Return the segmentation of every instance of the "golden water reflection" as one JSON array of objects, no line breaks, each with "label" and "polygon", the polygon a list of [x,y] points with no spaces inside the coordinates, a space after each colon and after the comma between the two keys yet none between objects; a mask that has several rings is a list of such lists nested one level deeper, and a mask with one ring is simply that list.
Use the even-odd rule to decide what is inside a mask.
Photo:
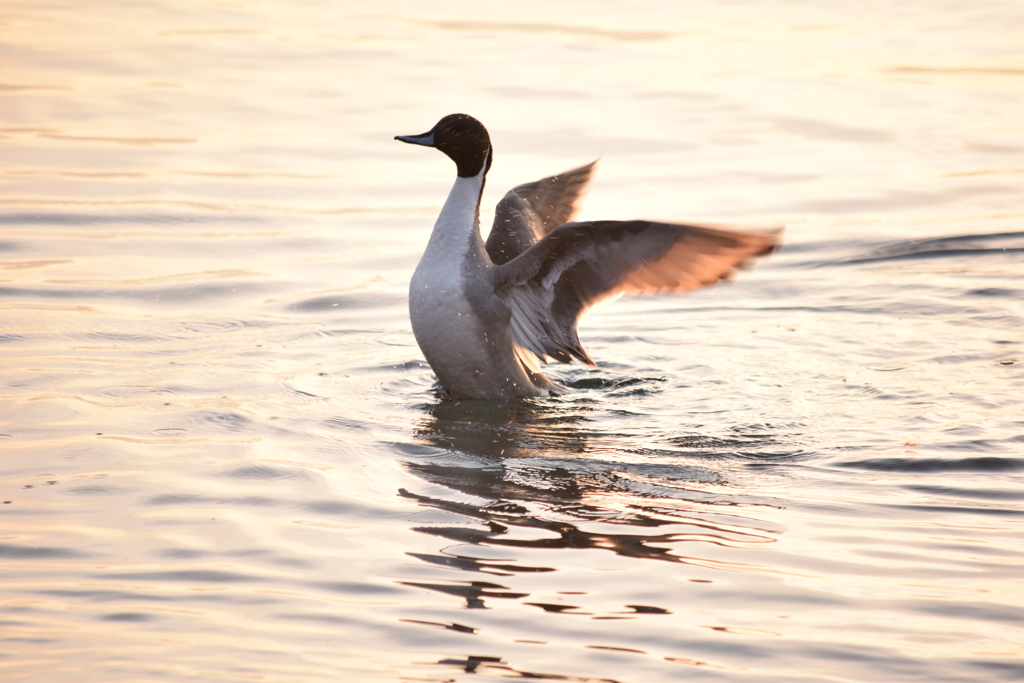
[{"label": "golden water reflection", "polygon": [[[531,677],[573,681],[776,680],[1020,681],[1022,404],[1021,179],[1024,167],[1019,1],[883,5],[777,3],[445,3],[257,2],[10,1],[4,4],[0,98],[0,656],[5,676],[42,683],[139,679],[337,681]],[[602,157],[580,217],[787,223],[787,247],[734,284],[681,298],[622,301],[586,319],[582,336],[601,367],[555,371],[574,391],[559,400],[488,406],[440,403],[407,325],[406,285],[452,178],[442,155],[410,155],[391,138],[456,110],[479,116],[489,127],[497,155],[482,204],[485,215],[509,187]]]},{"label": "golden water reflection", "polygon": [[[459,547],[482,546],[492,548],[602,550],[638,560],[657,560],[728,571],[775,571],[755,564],[691,555],[700,552],[698,544],[751,550],[776,541],[783,528],[758,518],[757,508],[772,504],[734,489],[722,474],[748,451],[763,454],[767,444],[742,433],[725,440],[692,435],[675,440],[687,449],[661,452],[653,463],[648,449],[644,458],[630,458],[628,453],[615,453],[616,436],[637,446],[637,439],[625,434],[587,434],[597,408],[584,402],[480,401],[457,402],[440,400],[427,406],[428,417],[417,430],[419,440],[445,454],[407,463],[410,473],[451,490],[446,497],[421,495],[403,490],[401,495],[474,525],[415,526],[414,530],[458,543]],[[460,555],[456,549],[441,555],[414,554],[421,561],[473,572],[511,576],[523,572],[554,572],[554,567],[527,566]],[[454,584],[411,584],[465,597],[468,607],[486,607],[484,597],[524,598],[498,584],[471,581]],[[570,607],[526,602],[550,611],[564,611]],[[645,390],[634,386],[627,390],[634,395]]]}]

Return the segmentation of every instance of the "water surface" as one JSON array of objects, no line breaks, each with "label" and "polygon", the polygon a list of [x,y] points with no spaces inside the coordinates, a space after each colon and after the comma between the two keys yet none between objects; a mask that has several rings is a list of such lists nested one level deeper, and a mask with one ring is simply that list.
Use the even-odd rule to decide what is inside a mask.
[{"label": "water surface", "polygon": [[[0,671],[10,681],[459,681],[527,678],[574,681],[1016,681],[1024,677],[1024,525],[1024,210],[1024,84],[1019,3],[916,2],[893,9],[824,2],[530,3],[484,9],[477,4],[156,2],[6,3],[0,77],[0,378]],[[786,248],[733,283],[685,296],[617,301],[586,318],[580,335],[599,366],[550,369],[572,392],[545,401],[443,402],[408,328],[405,288],[455,171],[443,155],[394,143],[456,110],[486,122],[497,150],[483,217],[510,186],[602,158],[579,216],[787,224]]]}]

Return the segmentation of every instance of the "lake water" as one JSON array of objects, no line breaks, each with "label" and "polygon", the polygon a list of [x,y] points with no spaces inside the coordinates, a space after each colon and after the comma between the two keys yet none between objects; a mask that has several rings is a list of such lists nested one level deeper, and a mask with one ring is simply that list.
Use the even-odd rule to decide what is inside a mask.
[{"label": "lake water", "polygon": [[[800,3],[783,1],[424,3],[7,0],[0,19],[0,679],[38,683],[134,681],[473,681],[515,679],[610,682],[1017,681],[1024,679],[1024,24],[1021,2]],[[549,373],[573,389],[559,399],[444,403],[410,333],[406,285],[455,174],[444,155],[393,141],[462,110],[487,123],[497,152],[484,201],[486,227],[495,203],[509,187],[601,158],[579,217],[787,225],[785,248],[733,282],[686,296],[619,300],[585,318],[580,335],[599,367],[557,366]]]}]

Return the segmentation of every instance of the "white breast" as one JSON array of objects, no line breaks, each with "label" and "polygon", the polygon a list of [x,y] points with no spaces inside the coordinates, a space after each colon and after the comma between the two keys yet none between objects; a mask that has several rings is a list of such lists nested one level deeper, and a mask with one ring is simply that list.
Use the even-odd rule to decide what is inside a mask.
[{"label": "white breast", "polygon": [[457,268],[432,267],[430,263],[421,263],[410,284],[410,317],[415,337],[424,355],[441,382],[447,389],[468,395],[475,395],[474,387],[486,377],[493,366],[493,346],[489,343],[485,329],[476,318],[463,292]]},{"label": "white breast", "polygon": [[493,365],[493,350],[484,328],[476,318],[465,294],[467,288],[487,286],[486,282],[466,282],[466,274],[482,274],[478,264],[468,264],[467,260],[482,252],[482,243],[473,249],[473,240],[479,241],[477,222],[477,205],[483,181],[483,173],[477,178],[458,178],[438,218],[424,254],[410,282],[410,316],[415,337],[422,351],[443,385],[448,389],[467,394],[477,393],[471,390]]}]

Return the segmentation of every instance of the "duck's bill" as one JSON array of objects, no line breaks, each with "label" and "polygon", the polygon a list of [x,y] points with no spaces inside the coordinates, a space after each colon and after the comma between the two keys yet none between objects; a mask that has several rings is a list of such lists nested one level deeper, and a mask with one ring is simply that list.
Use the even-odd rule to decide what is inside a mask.
[{"label": "duck's bill", "polygon": [[407,143],[431,147],[435,147],[434,140],[434,133],[433,130],[419,135],[403,135],[395,136],[395,139]]}]

